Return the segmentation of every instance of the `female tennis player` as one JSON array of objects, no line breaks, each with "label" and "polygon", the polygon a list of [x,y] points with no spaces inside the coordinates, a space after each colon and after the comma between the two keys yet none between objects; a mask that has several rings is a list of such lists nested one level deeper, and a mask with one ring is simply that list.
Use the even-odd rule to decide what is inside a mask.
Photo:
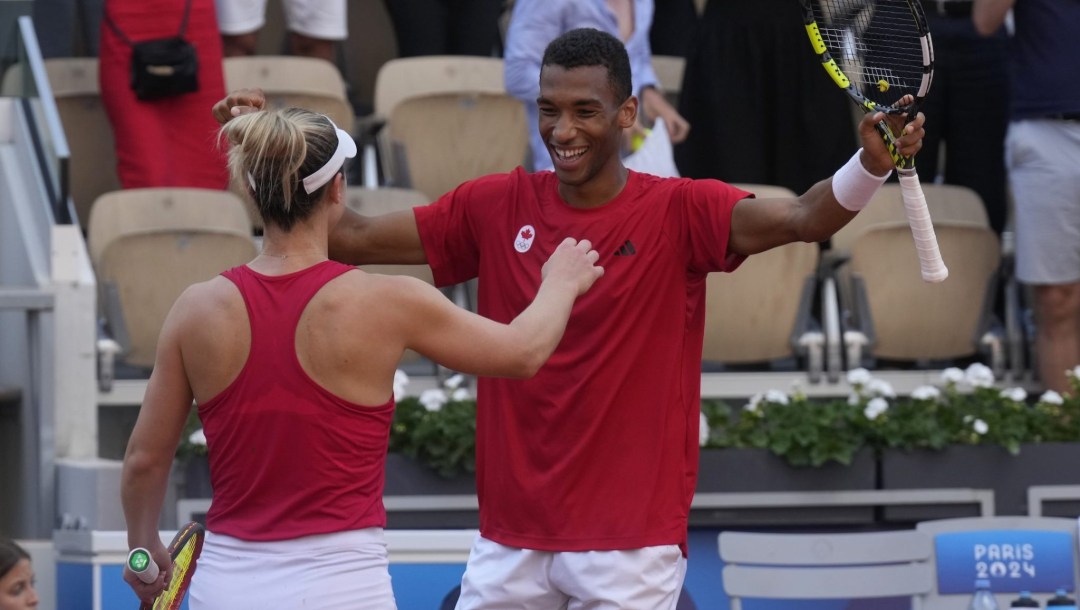
[{"label": "female tennis player", "polygon": [[170,575],[170,562],[157,530],[171,462],[193,399],[207,435],[213,494],[204,548],[189,593],[191,610],[211,608],[394,608],[383,529],[384,462],[393,408],[392,384],[396,367],[405,349],[415,350],[455,370],[486,376],[529,377],[537,371],[559,343],[575,300],[604,273],[589,242],[566,238],[546,262],[533,303],[508,324],[497,323],[455,307],[434,288],[412,277],[372,275],[328,259],[328,233],[345,211],[345,183],[341,166],[357,152],[354,141],[323,116],[299,109],[248,113],[223,125],[232,176],[246,186],[265,223],[264,249],[253,261],[186,290],[175,303],[163,326],[154,369],[125,457],[122,492],[130,548],[146,547],[162,571],[156,582],[145,584],[127,569],[124,578],[144,602],[159,594]]}]

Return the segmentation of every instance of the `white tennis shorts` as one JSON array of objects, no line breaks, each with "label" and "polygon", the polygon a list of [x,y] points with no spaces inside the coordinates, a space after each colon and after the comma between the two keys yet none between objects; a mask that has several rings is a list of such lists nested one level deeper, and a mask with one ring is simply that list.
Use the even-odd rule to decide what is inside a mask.
[{"label": "white tennis shorts", "polygon": [[1015,203],[1014,213],[1016,232],[1016,272],[1019,280],[1029,284],[1066,284],[1080,281],[1080,159],[1080,122],[1049,120],[1026,120],[1011,122],[1006,139],[1006,160]]},{"label": "white tennis shorts", "polygon": [[382,528],[369,528],[330,534],[317,535],[282,541],[250,542],[208,531],[188,595],[190,610],[257,610],[310,608],[324,610],[394,610],[396,606],[389,575],[386,543]]},{"label": "white tennis shorts", "polygon": [[[347,36],[347,23],[346,0],[283,0],[287,30],[313,38],[327,40],[344,40]],[[215,0],[219,27],[222,34],[231,35],[247,34],[261,29],[265,23],[266,0]]]},{"label": "white tennis shorts", "polygon": [[548,552],[508,547],[478,536],[472,547],[463,580],[457,610],[512,608],[523,610],[577,609],[672,610],[676,607],[685,575],[686,561],[677,545],[670,545],[620,551]]}]

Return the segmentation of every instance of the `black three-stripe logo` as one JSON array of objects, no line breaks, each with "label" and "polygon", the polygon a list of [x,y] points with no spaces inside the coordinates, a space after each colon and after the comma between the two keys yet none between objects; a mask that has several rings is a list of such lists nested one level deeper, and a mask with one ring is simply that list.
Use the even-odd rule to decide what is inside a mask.
[{"label": "black three-stripe logo", "polygon": [[634,246],[630,240],[626,240],[624,244],[615,252],[615,256],[628,256],[636,254],[636,250]]}]

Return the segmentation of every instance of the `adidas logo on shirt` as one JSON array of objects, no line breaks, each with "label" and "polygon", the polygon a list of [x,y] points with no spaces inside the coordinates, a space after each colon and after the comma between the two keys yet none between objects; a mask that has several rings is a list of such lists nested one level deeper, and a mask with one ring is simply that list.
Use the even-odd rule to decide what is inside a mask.
[{"label": "adidas logo on shirt", "polygon": [[636,250],[634,246],[630,240],[626,240],[624,244],[615,252],[615,256],[630,256],[636,254]]}]

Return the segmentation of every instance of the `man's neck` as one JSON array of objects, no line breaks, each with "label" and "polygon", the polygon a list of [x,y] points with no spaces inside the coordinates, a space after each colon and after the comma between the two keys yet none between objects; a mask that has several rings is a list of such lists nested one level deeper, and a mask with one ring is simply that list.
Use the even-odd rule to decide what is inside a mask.
[{"label": "man's neck", "polygon": [[569,185],[559,182],[558,191],[561,198],[572,207],[585,209],[601,207],[617,197],[626,186],[628,179],[628,170],[620,162],[616,170],[612,171],[609,176],[597,177],[582,185]]}]

